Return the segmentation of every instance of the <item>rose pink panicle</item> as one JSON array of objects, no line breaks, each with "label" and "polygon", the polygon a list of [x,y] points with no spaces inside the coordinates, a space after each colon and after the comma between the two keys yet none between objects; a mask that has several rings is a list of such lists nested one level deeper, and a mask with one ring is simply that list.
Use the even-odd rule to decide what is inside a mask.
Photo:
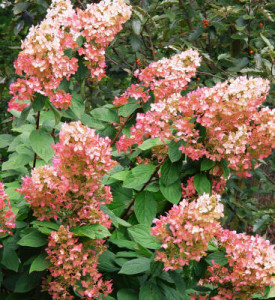
[{"label": "rose pink panicle", "polygon": [[[78,51],[78,54],[84,58],[84,63],[91,73],[91,79],[99,81],[104,77],[105,59],[105,49],[114,38],[117,33],[122,30],[122,24],[126,22],[131,16],[131,6],[126,5],[123,0],[104,0],[97,4],[92,4],[88,5],[86,10],[77,9],[77,12],[73,8],[70,0],[53,0],[45,18],[39,25],[31,28],[26,38],[21,46],[22,50],[14,64],[18,75],[23,76],[10,86],[10,92],[13,96],[9,104],[9,109],[21,110],[25,107],[29,105],[26,100],[35,101],[36,93],[49,97],[49,99],[56,108],[62,109],[66,109],[71,105],[72,95],[71,95],[58,87],[63,79],[69,80],[72,75],[75,74],[78,68],[78,59],[67,53],[66,50]],[[80,47],[77,40],[81,37],[85,40]]]},{"label": "rose pink panicle", "polygon": [[112,195],[109,187],[102,184],[102,176],[106,174],[116,165],[115,161],[111,159],[111,150],[109,138],[102,138],[95,134],[95,130],[82,125],[79,121],[63,125],[60,132],[60,142],[54,146],[55,155],[53,159],[54,166],[44,166],[36,168],[32,172],[32,176],[23,178],[23,183],[19,191],[30,204],[36,217],[40,220],[49,220],[53,218],[56,220],[61,220],[65,224],[72,226],[90,223],[98,223],[110,228],[110,221],[107,216],[100,210],[100,205],[112,202]]},{"label": "rose pink panicle", "polygon": [[75,298],[70,293],[70,289],[74,288],[83,299],[94,299],[98,297],[106,296],[111,293],[112,289],[111,281],[104,281],[102,278],[102,274],[98,272],[97,268],[99,255],[106,249],[103,245],[104,240],[91,240],[83,242],[79,242],[78,238],[73,238],[73,233],[61,225],[57,232],[52,231],[46,251],[48,255],[47,259],[53,264],[48,268],[50,273],[48,277],[43,280],[42,289],[47,292],[55,299],[69,300]]},{"label": "rose pink panicle", "polygon": [[113,103],[117,106],[127,104],[130,97],[136,100],[140,99],[144,102],[147,102],[149,98],[149,92],[150,90],[154,92],[155,100],[160,101],[181,90],[185,90],[192,77],[195,75],[197,67],[200,65],[201,57],[200,59],[199,54],[196,50],[191,49],[175,55],[170,58],[163,58],[158,61],[150,63],[149,66],[142,70],[136,70],[135,75],[140,83],[141,84],[132,84],[130,88],[128,88],[122,96],[116,97]]},{"label": "rose pink panicle", "polygon": [[221,228],[221,226],[217,220],[223,216],[223,205],[219,202],[221,196],[204,194],[197,199],[197,200],[190,202],[184,199],[177,205],[173,206],[166,216],[161,216],[160,219],[154,219],[155,226],[151,230],[151,234],[155,236],[162,244],[163,251],[156,251],[157,255],[156,259],[163,262],[165,271],[178,269],[185,265],[188,265],[190,260],[194,260],[199,261],[204,255],[205,257],[209,242]]},{"label": "rose pink panicle", "polygon": [[252,299],[254,293],[263,293],[267,286],[273,286],[272,276],[275,272],[275,263],[274,258],[275,256],[274,245],[271,245],[269,241],[257,236],[250,236],[244,233],[237,234],[235,231],[223,230],[216,236],[219,242],[219,246],[225,248],[226,256],[228,260],[229,267],[219,265],[213,262],[212,266],[207,267],[209,275],[206,279],[201,279],[200,284],[210,284],[218,287],[218,295],[211,298],[211,299],[216,300],[230,299],[231,300],[237,299],[246,300]]},{"label": "rose pink panicle", "polygon": [[[262,159],[270,155],[272,150],[275,146],[275,128],[274,117],[275,111],[268,108],[259,108],[260,104],[266,99],[269,89],[269,81],[259,78],[252,78],[240,77],[229,82],[219,83],[211,88],[201,88],[188,94],[184,97],[177,93],[151,104],[151,109],[145,113],[138,113],[136,117],[136,124],[131,127],[129,136],[122,135],[116,144],[118,151],[126,151],[135,144],[139,145],[149,138],[158,138],[162,141],[177,141],[182,140],[184,144],[178,149],[193,160],[198,160],[205,156],[211,160],[220,162],[223,158],[228,162],[228,166],[238,175],[244,177],[250,177],[249,171],[252,167],[251,160],[256,159]],[[196,122],[205,128],[205,138],[201,138],[199,129]]]},{"label": "rose pink panicle", "polygon": [[[10,204],[8,196],[4,189],[4,186],[2,182],[0,182],[0,236],[7,234],[12,234],[11,229],[15,228],[16,215],[12,212],[12,208]],[[1,244],[0,247],[2,247]]]}]

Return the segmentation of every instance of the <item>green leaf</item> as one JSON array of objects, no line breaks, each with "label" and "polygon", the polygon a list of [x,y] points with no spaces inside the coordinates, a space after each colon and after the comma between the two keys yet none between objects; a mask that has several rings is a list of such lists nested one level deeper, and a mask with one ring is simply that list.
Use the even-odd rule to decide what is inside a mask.
[{"label": "green leaf", "polygon": [[115,263],[116,255],[110,251],[106,250],[108,251],[105,251],[100,255],[98,260],[99,264],[98,269],[99,267],[100,271],[109,272],[114,272],[119,270]]},{"label": "green leaf", "polygon": [[34,159],[28,155],[18,154],[14,154],[16,155],[11,156],[8,161],[4,162],[2,165],[2,170],[15,170],[21,167],[26,165],[27,164]]},{"label": "green leaf", "polygon": [[91,115],[95,118],[99,120],[111,123],[116,122],[114,123],[119,123],[119,118],[117,114],[115,112],[108,109],[101,107],[103,108],[98,108],[94,109],[91,111]]},{"label": "green leaf", "polygon": [[260,32],[260,36],[264,42],[265,42],[271,52],[272,51],[274,50],[274,47],[268,39],[261,33]]},{"label": "green leaf", "polygon": [[253,232],[256,232],[262,229],[266,225],[270,222],[272,222],[272,220],[270,216],[268,215],[264,215],[259,219],[257,220],[253,226]]},{"label": "green leaf", "polygon": [[80,119],[83,125],[86,125],[90,127],[91,128],[98,130],[103,130],[105,127],[107,125],[98,120],[85,113],[81,116],[81,119]]},{"label": "green leaf", "polygon": [[47,106],[48,104],[52,110],[54,114],[55,120],[55,125],[59,124],[59,123],[61,119],[61,115],[59,111],[55,108],[49,100],[45,101],[47,102]]},{"label": "green leaf", "polygon": [[37,95],[34,100],[31,104],[34,111],[35,112],[41,111],[43,108],[46,102],[47,98],[47,97],[40,94],[37,94]]},{"label": "green leaf", "polygon": [[91,225],[85,225],[77,227],[71,228],[71,231],[77,236],[85,236],[90,238],[91,239],[101,239],[111,235],[107,228],[102,225],[98,224],[93,224]]},{"label": "green leaf", "polygon": [[42,253],[35,258],[30,267],[29,273],[31,273],[35,271],[43,271],[48,268],[51,264],[49,260],[46,259],[47,255],[46,253]]},{"label": "green leaf", "polygon": [[246,38],[247,36],[245,34],[238,32],[231,35],[232,40],[233,39],[238,39],[242,40]]},{"label": "green leaf", "polygon": [[82,98],[81,95],[77,94],[78,93],[73,93],[72,102],[72,106],[71,104],[70,109],[74,114],[77,118],[77,119],[81,119],[82,115],[83,115],[85,110],[85,106]]},{"label": "green leaf", "polygon": [[30,4],[31,3],[23,2],[19,2],[21,3],[17,3],[13,8],[13,11],[14,15],[17,15],[27,10]]},{"label": "green leaf", "polygon": [[129,38],[131,46],[134,52],[137,52],[143,45],[142,40],[135,34],[131,34]]},{"label": "green leaf", "polygon": [[[89,70],[88,69],[80,59],[78,62],[78,69],[76,73],[75,72],[75,77],[78,82],[80,82],[84,80],[89,73]],[[84,37],[81,36],[77,39],[82,38]]]},{"label": "green leaf", "polygon": [[222,159],[221,162],[222,166],[225,179],[227,179],[230,174],[230,169],[228,167],[228,162],[224,159]]},{"label": "green leaf", "polygon": [[180,274],[176,271],[169,271],[169,276],[171,277],[180,293],[183,295],[185,295],[186,289],[186,285],[184,280],[181,275],[182,274]]},{"label": "green leaf", "polygon": [[127,176],[123,184],[123,187],[126,188],[132,188],[139,189],[140,185],[142,185],[146,183],[154,172],[156,168],[154,165],[139,165],[131,170],[129,174]]},{"label": "green leaf", "polygon": [[59,229],[59,225],[53,222],[47,221],[42,221],[34,220],[36,221],[32,221],[31,224],[32,224],[34,228],[45,227],[53,230],[56,231]]},{"label": "green leaf", "polygon": [[148,271],[150,268],[150,264],[151,260],[149,258],[141,257],[143,258],[139,258],[128,261],[124,264],[119,272],[119,274],[123,274],[130,275],[142,273]]},{"label": "green leaf", "polygon": [[112,178],[118,180],[124,181],[128,175],[130,171],[128,170],[124,170],[122,171],[121,171],[110,176]]},{"label": "green leaf", "polygon": [[203,32],[203,28],[199,27],[198,27],[189,35],[188,39],[189,41],[193,41],[200,37]]},{"label": "green leaf", "polygon": [[160,290],[156,284],[150,281],[146,281],[145,284],[142,285],[140,289],[139,298],[139,300],[157,300],[162,299],[162,294]]},{"label": "green leaf", "polygon": [[17,243],[18,245],[32,247],[39,247],[43,246],[47,244],[47,240],[42,234],[37,231],[32,231],[32,232],[22,237]]},{"label": "green leaf", "polygon": [[138,148],[144,151],[160,145],[162,145],[165,143],[163,142],[158,138],[153,138],[155,139],[149,139],[143,142]]},{"label": "green leaf", "polygon": [[210,169],[214,167],[216,163],[216,162],[210,160],[206,158],[205,157],[202,161],[201,166],[201,171],[205,171]]},{"label": "green leaf", "polygon": [[125,289],[120,289],[117,294],[117,300],[138,300],[138,296],[133,290]]},{"label": "green leaf", "polygon": [[206,174],[203,174],[199,173],[194,176],[194,184],[195,188],[199,195],[202,195],[204,193],[210,194],[211,192],[211,183],[207,177]]},{"label": "green leaf", "polygon": [[84,37],[80,35],[77,39],[76,42],[78,43],[79,47],[81,47],[85,41],[85,38]]},{"label": "green leaf", "polygon": [[140,224],[128,228],[128,231],[133,238],[135,242],[140,244],[141,245],[146,248],[153,249],[159,249],[160,245],[160,243],[156,241],[155,237],[150,234],[150,227],[149,229],[146,225]]},{"label": "green leaf", "polygon": [[0,137],[0,148],[4,148],[10,145],[11,141],[12,142],[14,138],[12,135],[6,134],[1,134]]},{"label": "green leaf", "polygon": [[140,34],[141,30],[142,26],[141,28],[141,24],[140,20],[136,19],[135,18],[132,22],[132,27],[135,34],[138,35]]},{"label": "green leaf", "polygon": [[36,273],[28,274],[28,272],[25,272],[20,276],[15,285],[15,289],[14,290],[15,293],[25,293],[30,291],[40,284],[41,280],[41,277]]},{"label": "green leaf", "polygon": [[144,224],[150,226],[152,222],[152,220],[156,217],[157,209],[157,203],[152,194],[152,193],[146,191],[141,193],[140,193],[136,199],[134,204],[134,208],[135,214],[139,223]]},{"label": "green leaf", "polygon": [[162,184],[166,186],[168,186],[179,180],[180,173],[182,168],[182,164],[181,162],[171,163],[171,161],[170,160],[166,160],[161,167],[160,171],[161,173],[161,177],[160,179]]},{"label": "green leaf", "polygon": [[16,127],[19,127],[25,123],[28,116],[31,110],[32,106],[30,105],[26,107],[25,107],[22,111],[20,115],[20,116],[16,122]]},{"label": "green leaf", "polygon": [[33,130],[30,135],[29,140],[34,152],[40,157],[47,162],[51,160],[54,154],[54,153],[53,149],[51,145],[54,145],[54,141],[51,135],[47,132],[42,129],[38,129],[40,130]]},{"label": "green leaf", "polygon": [[11,249],[8,247],[4,247],[1,263],[2,265],[8,269],[13,271],[16,272],[18,271],[19,265],[20,264],[19,259],[15,251]]},{"label": "green leaf", "polygon": [[178,150],[180,146],[184,144],[184,141],[180,141],[176,142],[175,141],[171,141],[168,148],[168,155],[171,162],[176,162],[181,159],[182,155],[182,152],[179,150]]},{"label": "green leaf", "polygon": [[123,106],[119,109],[119,116],[125,117],[125,118],[129,116],[134,112],[135,112],[136,109],[140,107],[140,104],[136,103],[129,103]]},{"label": "green leaf", "polygon": [[182,196],[181,185],[181,183],[179,179],[172,184],[167,186],[161,184],[160,186],[160,190],[164,197],[170,202],[174,204],[178,204]]},{"label": "green leaf", "polygon": [[210,265],[212,265],[212,260],[216,261],[214,262],[222,266],[226,265],[228,263],[228,259],[226,257],[224,252],[216,252],[209,254],[205,259],[205,261]]},{"label": "green leaf", "polygon": [[131,225],[131,224],[122,219],[118,217],[106,206],[102,205],[101,207],[100,205],[101,210],[106,214],[107,214],[112,221],[115,227],[119,227],[117,226],[120,225],[124,227],[130,227]]}]

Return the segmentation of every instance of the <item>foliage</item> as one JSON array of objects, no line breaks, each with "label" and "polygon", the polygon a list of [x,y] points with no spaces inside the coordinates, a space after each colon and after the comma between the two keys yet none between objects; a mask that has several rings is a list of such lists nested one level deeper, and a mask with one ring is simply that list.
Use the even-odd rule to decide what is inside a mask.
[{"label": "foliage", "polygon": [[[254,197],[273,191],[269,172],[271,148],[274,144],[274,113],[271,109],[274,92],[274,55],[272,3],[265,1],[132,1],[132,17],[128,6],[120,0],[87,6],[90,1],[74,1],[79,10],[76,15],[69,1],[57,0],[39,28],[31,30],[14,65],[19,77],[7,70],[19,52],[15,49],[4,62],[7,52],[1,52],[4,67],[1,71],[2,97],[6,110],[8,106],[8,83],[14,96],[10,104],[11,119],[1,115],[5,123],[0,139],[2,165],[0,190],[1,226],[0,273],[1,299],[119,299],[247,299],[272,297],[271,278],[274,271],[274,248],[263,238],[240,234],[230,230],[261,232],[272,223],[274,211],[269,202],[265,206]],[[0,42],[18,46],[18,35],[23,37],[31,24],[41,22],[49,3],[45,1],[18,1],[12,6],[6,5],[7,16],[1,13],[1,32],[12,26],[15,35]],[[105,3],[103,20],[96,15]],[[242,274],[248,273],[250,279],[244,282]],[[262,76],[262,78],[247,78],[242,75]],[[263,169],[257,168],[266,161],[268,165]],[[262,185],[260,190],[255,188],[259,181]],[[53,31],[56,39],[48,38]]]}]

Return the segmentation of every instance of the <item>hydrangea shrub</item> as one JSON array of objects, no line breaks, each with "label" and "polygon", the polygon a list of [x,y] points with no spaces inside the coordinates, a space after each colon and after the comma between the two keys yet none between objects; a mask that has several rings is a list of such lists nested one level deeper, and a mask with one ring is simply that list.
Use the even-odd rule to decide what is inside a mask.
[{"label": "hydrangea shrub", "polygon": [[82,9],[74,9],[69,0],[53,0],[44,20],[37,26],[31,28],[14,66],[20,77],[10,87],[11,99],[8,110],[14,115],[14,131],[20,133],[11,139],[8,151],[13,152],[2,166],[2,178],[11,197],[4,191],[4,184],[0,184],[1,299],[115,299],[119,300],[150,299],[250,299],[267,296],[272,285],[275,271],[274,246],[264,238],[228,230],[230,218],[226,209],[228,203],[221,197],[226,191],[227,180],[232,175],[249,178],[251,169],[258,167],[275,146],[274,110],[262,106],[269,92],[269,81],[259,77],[239,77],[218,83],[212,87],[204,87],[192,90],[189,85],[203,59],[198,50],[190,48],[152,62],[146,68],[138,68],[132,75],[132,82],[109,102],[89,110],[88,100],[85,96],[87,88],[108,77],[105,61],[105,51],[131,16],[131,7],[122,0],[105,0]]}]

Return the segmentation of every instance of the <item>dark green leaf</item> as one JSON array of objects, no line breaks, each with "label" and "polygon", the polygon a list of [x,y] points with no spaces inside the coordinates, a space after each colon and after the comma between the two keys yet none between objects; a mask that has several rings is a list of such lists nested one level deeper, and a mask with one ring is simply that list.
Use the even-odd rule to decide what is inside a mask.
[{"label": "dark green leaf", "polygon": [[178,204],[182,196],[181,185],[181,183],[179,179],[172,184],[167,186],[163,185],[160,185],[160,190],[164,197],[170,202],[174,204]]},{"label": "dark green leaf", "polygon": [[184,141],[180,141],[176,142],[175,141],[171,141],[168,148],[168,155],[171,162],[175,162],[179,160],[182,156],[182,152],[179,150],[178,150],[181,145],[183,145]]},{"label": "dark green leaf", "polygon": [[203,28],[199,27],[198,27],[189,35],[188,39],[189,41],[193,41],[197,39],[199,37],[200,37],[203,32]]},{"label": "dark green leaf", "polygon": [[11,249],[8,247],[4,247],[1,263],[6,268],[15,272],[17,272],[19,267],[19,259],[15,251]]},{"label": "dark green leaf", "polygon": [[14,34],[17,35],[18,35],[19,32],[23,29],[24,25],[24,20],[21,19],[16,25],[14,28]]},{"label": "dark green leaf", "polygon": [[124,264],[119,272],[119,274],[124,274],[131,275],[145,272],[149,270],[150,268],[150,264],[151,260],[148,258],[143,257],[141,258],[134,259],[129,261]]},{"label": "dark green leaf", "polygon": [[41,111],[43,108],[46,102],[47,99],[48,98],[40,94],[37,94],[37,95],[34,100],[33,102],[32,100],[32,107],[35,113],[36,112]]},{"label": "dark green leaf", "polygon": [[30,104],[29,106],[25,107],[22,111],[20,115],[20,116],[16,122],[16,127],[19,127],[25,123],[32,107]]},{"label": "dark green leaf", "polygon": [[34,152],[40,157],[47,162],[53,157],[54,152],[52,146],[53,144],[54,146],[54,141],[51,135],[47,132],[42,129],[38,129],[40,130],[33,130],[30,135],[29,139]]},{"label": "dark green leaf", "polygon": [[184,280],[180,274],[176,271],[170,271],[169,274],[170,276],[173,280],[177,288],[182,295],[185,295],[186,289],[186,285]]},{"label": "dark green leaf", "polygon": [[139,223],[144,224],[150,226],[152,222],[152,220],[156,217],[157,209],[157,203],[152,194],[152,193],[146,191],[141,193],[140,193],[136,199],[134,204],[134,208],[135,214]]},{"label": "dark green leaf", "polygon": [[22,246],[35,247],[39,247],[43,246],[47,244],[47,240],[42,234],[37,231],[32,231],[32,232],[22,237],[17,243],[18,244]]},{"label": "dark green leaf", "polygon": [[13,13],[16,15],[21,13],[27,10],[30,4],[26,2],[19,2],[21,3],[17,3],[13,8]]},{"label": "dark green leaf", "polygon": [[91,115],[95,118],[99,120],[111,123],[116,122],[114,123],[119,123],[119,118],[117,114],[115,112],[108,109],[101,107],[103,108],[97,108],[91,111]]},{"label": "dark green leaf", "polygon": [[139,189],[140,186],[144,184],[149,180],[151,176],[154,172],[156,167],[153,165],[139,165],[131,170],[129,174],[127,176],[124,182],[123,187],[126,188],[135,188]]},{"label": "dark green leaf", "polygon": [[[78,62],[79,66],[77,72],[75,73],[75,77],[78,82],[79,82],[83,81],[86,77],[87,75],[88,77],[89,71],[87,67],[86,67],[82,61],[80,61]],[[81,36],[78,38],[82,38]]]},{"label": "dark green leaf", "polygon": [[150,281],[146,281],[145,284],[142,285],[140,289],[139,298],[139,300],[158,300],[162,299],[162,294],[160,290],[157,285]]},{"label": "dark green leaf", "polygon": [[210,169],[214,167],[216,163],[216,162],[210,160],[206,158],[205,157],[202,161],[201,166],[201,171],[205,171]]},{"label": "dark green leaf", "polygon": [[212,260],[214,260],[216,264],[218,264],[222,266],[226,265],[228,263],[228,259],[226,257],[224,252],[216,252],[209,254],[205,259],[205,261],[210,265],[212,265]]},{"label": "dark green leaf", "polygon": [[114,272],[119,270],[115,263],[116,255],[110,251],[106,250],[108,251],[105,251],[100,255],[98,260],[99,264],[98,268],[102,271],[107,272]]},{"label": "dark green leaf", "polygon": [[182,168],[182,164],[181,162],[171,163],[171,161],[170,160],[166,160],[161,167],[160,172],[161,170],[161,184],[167,186],[168,186],[179,180],[180,173]]},{"label": "dark green leaf", "polygon": [[100,239],[110,236],[110,232],[107,229],[107,228],[102,225],[98,224],[94,224],[90,225],[85,225],[77,227],[72,228],[71,231],[77,236],[85,236],[90,238],[91,239]]},{"label": "dark green leaf", "polygon": [[194,177],[194,184],[195,188],[199,195],[202,195],[204,193],[210,194],[211,192],[211,183],[207,177],[206,174],[203,174],[199,173],[201,174],[196,174]]},{"label": "dark green leaf", "polygon": [[138,243],[144,247],[146,248],[153,249],[159,249],[160,245],[159,242],[156,241],[155,237],[150,234],[150,227],[149,229],[146,225],[140,224],[128,228],[128,231],[131,235],[136,243]]},{"label": "dark green leaf", "polygon": [[125,289],[120,289],[117,294],[117,300],[138,300],[138,296],[133,290]]},{"label": "dark green leaf", "polygon": [[257,220],[253,226],[253,232],[256,232],[260,230],[266,226],[264,225],[266,225],[270,222],[272,222],[271,217],[269,215],[265,215],[261,217],[261,218]]},{"label": "dark green leaf", "polygon": [[230,169],[228,168],[228,164],[226,160],[224,159],[222,159],[221,162],[224,174],[225,179],[227,179],[230,173]]},{"label": "dark green leaf", "polygon": [[161,145],[165,144],[158,138],[153,138],[155,139],[149,139],[143,142],[138,148],[144,151],[160,145]]},{"label": "dark green leaf", "polygon": [[43,271],[48,268],[51,264],[49,260],[46,259],[47,255],[46,253],[42,253],[35,258],[30,267],[29,273],[31,273],[35,271]]},{"label": "dark green leaf", "polygon": [[25,273],[21,275],[16,283],[14,292],[17,293],[25,293],[32,290],[33,289],[40,284],[41,280],[41,278],[38,274],[37,272],[29,274],[27,273],[29,272],[25,272]]}]

